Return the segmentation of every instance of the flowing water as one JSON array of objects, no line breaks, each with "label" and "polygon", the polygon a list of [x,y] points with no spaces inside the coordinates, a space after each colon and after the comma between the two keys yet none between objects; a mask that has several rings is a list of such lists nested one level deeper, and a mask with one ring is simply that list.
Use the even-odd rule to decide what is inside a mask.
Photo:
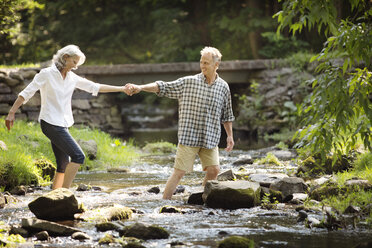
[{"label": "flowing water", "polygon": [[[127,225],[137,222],[148,224],[155,224],[165,228],[170,234],[169,239],[159,240],[149,240],[142,244],[146,247],[171,247],[171,242],[180,242],[184,244],[176,247],[218,247],[218,242],[231,235],[240,235],[254,239],[257,247],[330,248],[350,248],[363,241],[371,240],[372,231],[361,228],[336,231],[328,231],[324,229],[310,229],[305,227],[303,223],[296,223],[298,215],[294,208],[287,205],[279,205],[277,210],[267,210],[257,207],[248,209],[226,210],[208,208],[204,206],[195,206],[186,204],[188,195],[192,192],[202,192],[201,182],[204,175],[199,161],[196,161],[195,171],[186,175],[181,183],[186,189],[184,193],[175,195],[173,199],[166,201],[161,199],[161,194],[151,194],[146,191],[154,186],[159,186],[162,193],[173,164],[173,158],[168,156],[147,157],[129,168],[129,173],[86,172],[78,174],[75,183],[82,183],[101,187],[103,191],[74,192],[77,198],[86,208],[91,209],[119,204],[138,210],[140,213],[134,214],[133,218],[123,222]],[[56,237],[47,242],[40,242],[33,240],[36,247],[98,247],[98,239],[106,233],[97,232],[93,223],[85,222],[74,222],[75,226],[88,234],[92,239],[88,241],[80,242],[67,237]],[[50,190],[43,189],[19,198],[20,202],[7,205],[5,209],[0,210],[1,215],[0,220],[10,224],[19,224],[21,218],[34,217],[28,209],[27,204],[38,196]],[[222,171],[229,169],[238,170],[238,168],[231,165],[241,151],[235,151],[229,154],[221,152],[221,167]],[[289,167],[263,168],[247,167],[248,171],[257,173],[272,172],[285,172],[294,168]],[[185,214],[164,213],[160,214],[159,209],[165,205],[171,205],[183,210]],[[120,247],[113,245],[105,247]],[[117,236],[116,232],[109,232]]]}]

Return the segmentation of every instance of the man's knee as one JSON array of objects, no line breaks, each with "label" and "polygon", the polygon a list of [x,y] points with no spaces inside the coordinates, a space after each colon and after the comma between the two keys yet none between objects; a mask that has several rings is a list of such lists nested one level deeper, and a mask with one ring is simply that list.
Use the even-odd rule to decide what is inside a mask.
[{"label": "man's knee", "polygon": [[210,166],[206,167],[206,172],[208,176],[208,177],[212,177],[216,178],[218,175],[220,171],[219,166]]}]

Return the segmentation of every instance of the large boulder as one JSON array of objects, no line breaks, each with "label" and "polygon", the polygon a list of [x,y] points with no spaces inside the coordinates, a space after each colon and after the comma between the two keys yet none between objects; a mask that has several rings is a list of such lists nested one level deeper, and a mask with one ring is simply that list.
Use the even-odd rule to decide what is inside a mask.
[{"label": "large boulder", "polygon": [[44,195],[37,198],[28,204],[28,206],[31,212],[34,213],[37,218],[47,220],[63,220],[74,219],[74,214],[81,213],[78,202],[74,194],[69,190],[65,188],[60,188],[52,191]]},{"label": "large boulder", "polygon": [[307,186],[302,178],[294,177],[285,177],[280,180],[277,181],[270,185],[270,189],[282,192],[284,199],[284,201],[293,199],[292,198],[292,194],[295,193],[306,193],[308,186]]},{"label": "large boulder", "polygon": [[258,183],[241,180],[235,181],[230,181],[220,182],[215,180],[211,180],[206,183],[203,195],[202,196],[204,202],[208,207],[217,208],[229,209],[248,208],[256,206],[260,203],[260,193],[261,189]]},{"label": "large boulder", "polygon": [[96,141],[92,140],[88,140],[88,141],[78,139],[77,141],[88,158],[92,160],[96,159],[97,154],[97,150],[98,150]]}]

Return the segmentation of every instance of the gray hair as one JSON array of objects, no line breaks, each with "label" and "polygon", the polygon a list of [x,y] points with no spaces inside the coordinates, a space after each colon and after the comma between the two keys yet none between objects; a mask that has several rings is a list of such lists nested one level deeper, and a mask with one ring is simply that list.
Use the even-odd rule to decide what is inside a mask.
[{"label": "gray hair", "polygon": [[215,62],[221,62],[222,55],[219,50],[213,47],[207,47],[209,46],[205,47],[200,51],[200,53],[203,57],[204,54],[211,54],[214,61]]},{"label": "gray hair", "polygon": [[79,60],[75,68],[72,69],[77,69],[78,66],[82,65],[85,61],[86,58],[84,54],[77,45],[68,45],[57,51],[57,52],[53,57],[53,62],[59,70],[62,70],[65,66],[65,60],[64,55],[66,55],[70,57],[73,56],[78,56],[79,58]]}]

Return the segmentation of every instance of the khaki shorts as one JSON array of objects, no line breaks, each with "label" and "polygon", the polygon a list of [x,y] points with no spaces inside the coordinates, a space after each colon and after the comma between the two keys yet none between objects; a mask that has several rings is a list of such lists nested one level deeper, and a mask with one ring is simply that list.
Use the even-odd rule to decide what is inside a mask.
[{"label": "khaki shorts", "polygon": [[189,172],[193,171],[193,167],[196,156],[198,154],[202,164],[203,170],[206,170],[206,167],[211,166],[219,166],[219,152],[218,147],[217,147],[210,149],[203,148],[197,147],[183,146],[185,145],[178,144],[174,168],[176,168],[184,171]]}]

